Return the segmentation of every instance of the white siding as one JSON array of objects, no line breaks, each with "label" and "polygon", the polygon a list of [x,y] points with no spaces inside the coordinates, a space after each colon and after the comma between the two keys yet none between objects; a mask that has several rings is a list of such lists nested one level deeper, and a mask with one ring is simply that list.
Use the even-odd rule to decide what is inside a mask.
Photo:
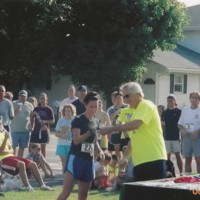
[{"label": "white siding", "polygon": [[[187,92],[186,94],[175,92],[174,94],[176,97],[177,103],[179,108],[181,108],[189,104],[189,94],[194,91],[200,91],[200,76],[195,74],[190,74],[192,75],[188,75],[187,82]],[[155,103],[158,105],[164,105],[166,108],[166,99],[169,94],[170,82],[170,77],[168,74],[162,75],[158,74],[157,77],[157,84],[158,82],[157,89],[157,100]]]}]

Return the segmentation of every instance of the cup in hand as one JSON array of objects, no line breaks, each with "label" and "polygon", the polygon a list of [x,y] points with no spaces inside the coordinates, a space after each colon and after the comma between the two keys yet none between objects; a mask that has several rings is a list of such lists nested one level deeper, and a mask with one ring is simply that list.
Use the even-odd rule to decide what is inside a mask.
[{"label": "cup in hand", "polygon": [[20,102],[18,102],[18,110],[21,111],[22,109],[22,103]]}]

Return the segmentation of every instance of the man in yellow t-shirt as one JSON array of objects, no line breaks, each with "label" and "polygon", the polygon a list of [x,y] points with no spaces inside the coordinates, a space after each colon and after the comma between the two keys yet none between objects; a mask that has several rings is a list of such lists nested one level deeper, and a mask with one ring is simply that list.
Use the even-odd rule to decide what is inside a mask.
[{"label": "man in yellow t-shirt", "polygon": [[141,87],[138,83],[134,82],[130,82],[125,84],[120,88],[123,92],[123,96],[131,107],[135,109],[130,121],[130,122],[118,126],[106,127],[101,129],[100,132],[104,135],[114,131],[129,131],[130,140],[125,157],[121,161],[122,163],[128,159],[131,155],[133,160],[134,166],[134,175],[136,181],[140,181],[158,179],[165,178],[166,174],[166,161],[167,157],[166,152],[165,145],[162,133],[161,124],[157,109],[155,105],[150,101],[143,99],[144,95]]},{"label": "man in yellow t-shirt", "polygon": [[9,137],[9,133],[4,129],[1,119],[0,121],[0,156],[1,168],[9,173],[13,175],[19,174],[20,177],[24,186],[23,185],[22,190],[27,191],[34,191],[34,190],[30,184],[28,179],[26,170],[30,170],[33,175],[40,186],[41,190],[45,190],[49,191],[53,189],[48,186],[46,186],[42,179],[38,169],[36,163],[30,160],[21,157],[15,156],[14,156]]}]

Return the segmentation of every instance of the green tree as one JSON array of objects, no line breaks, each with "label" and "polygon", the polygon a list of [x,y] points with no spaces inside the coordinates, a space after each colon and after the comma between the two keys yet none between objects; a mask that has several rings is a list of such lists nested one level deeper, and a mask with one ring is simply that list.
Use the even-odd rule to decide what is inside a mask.
[{"label": "green tree", "polygon": [[51,5],[48,0],[43,0],[39,1],[35,0],[24,1],[8,0],[2,0],[0,3],[0,64],[0,73],[1,83],[5,84],[7,88],[17,92],[26,83],[30,86],[31,81],[34,80],[34,84],[40,84],[47,76],[51,70],[52,62],[56,49],[53,47],[56,46],[56,36],[59,31],[55,30],[59,23],[58,14],[56,11],[55,6]]},{"label": "green tree", "polygon": [[70,74],[73,81],[99,86],[100,89],[104,90],[106,94],[110,94],[114,90],[122,83],[131,80],[138,80],[141,76],[144,70],[143,66],[146,61],[153,56],[153,50],[160,48],[163,50],[170,50],[174,48],[176,44],[182,37],[182,32],[184,25],[186,25],[187,19],[184,6],[175,0],[87,0],[68,0],[66,8],[66,19],[69,18],[69,23],[65,46],[64,56],[65,64],[62,69],[66,74]]},{"label": "green tree", "polygon": [[19,89],[26,81],[31,87],[32,83],[40,85],[52,73],[59,73],[70,75],[75,83],[83,83],[88,85],[97,87],[108,95],[114,90],[118,88],[121,83],[131,80],[137,80],[141,77],[144,70],[143,66],[146,61],[153,56],[153,50],[160,48],[163,50],[169,50],[175,47],[176,43],[182,38],[182,30],[187,21],[184,6],[175,0],[67,0],[46,0],[12,1],[2,0],[0,3],[0,70],[0,77],[2,81],[11,87],[15,86]]}]

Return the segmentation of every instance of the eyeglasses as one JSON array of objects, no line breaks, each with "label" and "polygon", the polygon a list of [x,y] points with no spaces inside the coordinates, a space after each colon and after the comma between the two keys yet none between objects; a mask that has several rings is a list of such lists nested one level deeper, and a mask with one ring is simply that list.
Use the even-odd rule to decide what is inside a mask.
[{"label": "eyeglasses", "polygon": [[130,97],[130,94],[127,94],[122,97],[125,99]]}]

